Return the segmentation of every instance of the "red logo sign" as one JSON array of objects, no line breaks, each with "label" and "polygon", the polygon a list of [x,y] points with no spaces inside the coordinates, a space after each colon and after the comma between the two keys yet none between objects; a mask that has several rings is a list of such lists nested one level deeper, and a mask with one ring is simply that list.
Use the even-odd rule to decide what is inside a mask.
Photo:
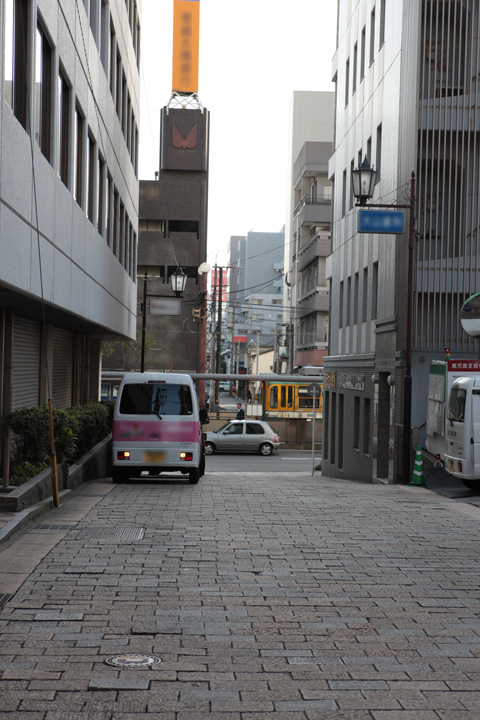
[{"label": "red logo sign", "polygon": [[197,126],[196,124],[188,134],[186,138],[184,138],[176,126],[173,123],[172,142],[174,147],[178,149],[192,149],[196,147],[197,141]]},{"label": "red logo sign", "polygon": [[480,360],[448,360],[448,372],[463,370],[471,372],[475,372],[480,371]]}]

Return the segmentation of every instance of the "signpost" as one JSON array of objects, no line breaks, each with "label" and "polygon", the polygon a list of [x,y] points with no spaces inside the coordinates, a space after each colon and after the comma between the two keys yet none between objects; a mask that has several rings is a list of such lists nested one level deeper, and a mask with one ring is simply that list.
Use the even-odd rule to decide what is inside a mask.
[{"label": "signpost", "polygon": [[357,233],[401,234],[405,231],[405,214],[403,211],[389,210],[360,210],[357,215]]},{"label": "signpost", "polygon": [[311,475],[314,476],[315,466],[315,421],[316,399],[318,397],[320,397],[321,389],[320,385],[317,383],[311,383],[307,389],[309,395],[313,397],[312,437],[312,470]]}]

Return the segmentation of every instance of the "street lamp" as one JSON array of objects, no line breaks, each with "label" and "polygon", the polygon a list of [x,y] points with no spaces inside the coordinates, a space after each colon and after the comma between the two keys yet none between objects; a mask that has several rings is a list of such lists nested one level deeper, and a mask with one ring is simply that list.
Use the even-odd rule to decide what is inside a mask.
[{"label": "street lamp", "polygon": [[[405,483],[410,480],[411,458],[411,423],[412,389],[411,361],[413,317],[413,283],[414,261],[414,221],[415,199],[415,173],[412,171],[410,185],[410,201],[409,205],[395,204],[387,204],[369,203],[369,207],[377,208],[406,209],[410,211],[409,224],[408,253],[407,326],[406,349],[406,368],[404,392],[403,460],[403,479]],[[365,207],[367,203],[373,196],[377,172],[370,166],[366,157],[358,170],[352,170],[352,177],[353,193],[357,201],[356,207]]]},{"label": "street lamp", "polygon": [[185,290],[187,280],[187,276],[178,265],[175,271],[170,278],[172,290],[175,294],[176,297],[180,297],[182,292]]},{"label": "street lamp", "polygon": [[370,165],[366,156],[365,157],[364,161],[358,169],[352,171],[353,195],[359,200],[359,205],[363,206],[366,205],[368,199],[372,198],[373,196],[376,180],[377,171],[374,170]]}]

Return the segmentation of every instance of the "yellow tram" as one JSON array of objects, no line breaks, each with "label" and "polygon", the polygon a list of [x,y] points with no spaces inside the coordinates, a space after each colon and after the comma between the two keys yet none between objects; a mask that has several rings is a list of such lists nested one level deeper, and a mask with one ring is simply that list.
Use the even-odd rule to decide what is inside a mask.
[{"label": "yellow tram", "polygon": [[[265,413],[266,419],[283,419],[298,418],[303,419],[312,418],[313,402],[313,397],[308,394],[308,386],[312,383],[303,379],[298,381],[285,382],[277,381],[267,381],[265,392]],[[315,399],[315,405],[316,419],[321,420],[323,407],[323,384],[320,384],[320,396]]]}]

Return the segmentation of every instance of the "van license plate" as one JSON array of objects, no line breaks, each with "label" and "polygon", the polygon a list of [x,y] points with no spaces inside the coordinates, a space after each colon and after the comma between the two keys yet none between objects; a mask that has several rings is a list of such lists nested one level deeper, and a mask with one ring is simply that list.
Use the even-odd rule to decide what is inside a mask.
[{"label": "van license plate", "polygon": [[165,460],[165,453],[163,452],[145,452],[144,455],[144,462],[147,463],[163,463]]}]

